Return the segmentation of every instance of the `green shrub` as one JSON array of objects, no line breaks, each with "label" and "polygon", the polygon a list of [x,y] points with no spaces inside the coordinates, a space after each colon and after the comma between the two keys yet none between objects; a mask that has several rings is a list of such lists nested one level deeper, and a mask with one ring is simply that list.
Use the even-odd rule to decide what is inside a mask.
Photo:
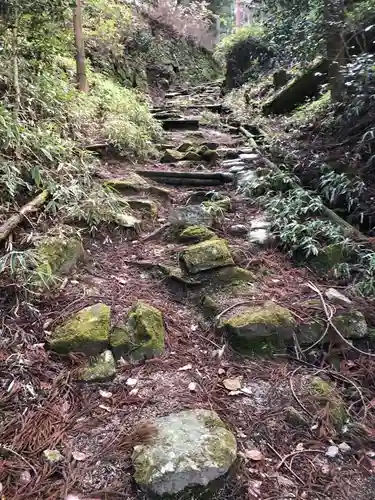
[{"label": "green shrub", "polygon": [[233,46],[240,42],[245,40],[250,37],[261,38],[264,32],[262,24],[258,23],[254,23],[249,25],[238,28],[232,34],[225,36],[215,48],[215,56],[219,61],[223,62],[226,56],[229,52]]}]

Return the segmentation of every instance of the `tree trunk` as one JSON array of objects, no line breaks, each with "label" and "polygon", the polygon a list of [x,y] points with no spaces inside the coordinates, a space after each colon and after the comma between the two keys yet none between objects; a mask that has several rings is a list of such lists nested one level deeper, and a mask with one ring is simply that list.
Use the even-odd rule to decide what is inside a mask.
[{"label": "tree trunk", "polygon": [[344,0],[324,0],[324,11],[325,33],[327,52],[327,56],[329,63],[328,77],[332,100],[339,103],[342,99],[344,84],[342,72],[342,68],[346,63],[345,44],[344,37],[345,11]]},{"label": "tree trunk", "polygon": [[85,63],[84,41],[82,25],[82,11],[81,0],[75,0],[76,5],[73,9],[73,13],[74,33],[75,37],[76,57],[76,67],[77,83],[78,89],[84,92],[88,92],[88,86],[86,74]]},{"label": "tree trunk", "polygon": [[236,27],[239,28],[241,27],[242,9],[241,8],[241,0],[236,0]]},{"label": "tree trunk", "polygon": [[14,118],[17,123],[18,121],[20,108],[21,106],[21,95],[19,79],[18,51],[18,16],[16,12],[14,23],[12,29],[12,46],[13,68],[13,76],[14,98]]}]

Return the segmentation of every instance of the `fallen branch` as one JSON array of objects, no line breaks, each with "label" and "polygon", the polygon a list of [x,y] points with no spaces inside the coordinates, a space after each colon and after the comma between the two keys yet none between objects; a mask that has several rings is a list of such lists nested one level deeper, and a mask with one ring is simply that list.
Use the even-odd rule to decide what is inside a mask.
[{"label": "fallen branch", "polygon": [[47,199],[48,195],[48,191],[44,190],[35,198],[26,204],[20,209],[18,213],[12,216],[0,226],[0,241],[5,240],[22,221],[25,217],[31,213],[37,211],[44,204]]},{"label": "fallen branch", "polygon": [[325,453],[325,450],[313,449],[307,449],[305,450],[295,451],[284,456],[279,463],[276,468],[278,471],[281,467],[281,466],[285,465],[285,462],[287,459],[299,454],[308,453]]}]

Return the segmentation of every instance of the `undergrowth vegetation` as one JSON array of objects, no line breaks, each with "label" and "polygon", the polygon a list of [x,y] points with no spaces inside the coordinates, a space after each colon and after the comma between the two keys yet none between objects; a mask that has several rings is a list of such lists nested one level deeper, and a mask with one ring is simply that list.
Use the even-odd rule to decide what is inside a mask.
[{"label": "undergrowth vegetation", "polygon": [[274,232],[278,239],[281,247],[299,262],[319,268],[320,257],[324,259],[329,255],[330,269],[325,269],[331,276],[344,282],[353,281],[358,292],[364,296],[373,296],[375,292],[375,254],[372,249],[355,241],[344,227],[339,225],[334,221],[329,220],[321,197],[312,191],[305,190],[301,186],[298,178],[285,171],[278,171],[259,172],[258,176],[244,185],[242,189],[246,195],[256,200],[265,209],[271,220]]}]

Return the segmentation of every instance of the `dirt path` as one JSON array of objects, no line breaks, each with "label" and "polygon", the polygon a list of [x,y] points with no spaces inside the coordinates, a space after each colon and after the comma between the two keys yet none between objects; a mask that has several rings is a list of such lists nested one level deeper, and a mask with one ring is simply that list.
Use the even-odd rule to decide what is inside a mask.
[{"label": "dirt path", "polygon": [[[238,439],[239,461],[237,470],[215,499],[254,499],[375,499],[375,490],[365,471],[372,471],[371,438],[373,364],[369,358],[342,358],[340,371],[335,374],[324,368],[322,350],[298,362],[299,352],[292,349],[280,357],[244,357],[232,350],[226,336],[215,329],[219,319],[269,300],[289,310],[298,323],[308,321],[314,313],[306,307],[306,301],[318,298],[306,282],[314,281],[323,293],[329,286],[301,267],[297,268],[274,247],[267,230],[259,234],[259,223],[265,215],[235,189],[238,178],[262,164],[261,158],[255,158],[245,139],[225,124],[226,114],[220,107],[219,88],[210,85],[185,92],[170,93],[154,113],[163,120],[166,131],[161,157],[171,149],[187,149],[190,142],[195,150],[205,144],[209,156],[169,163],[154,162],[146,166],[123,164],[116,160],[102,161],[100,175],[108,180],[123,180],[140,170],[147,185],[131,195],[142,221],[142,231],[139,235],[118,233],[85,241],[88,259],[59,293],[41,303],[38,311],[25,318],[21,303],[19,316],[3,325],[4,347],[0,350],[2,403],[0,445],[3,458],[0,463],[0,478],[5,499],[74,499],[126,498],[132,500],[145,498],[133,482],[130,456],[133,445],[144,438],[148,428],[138,426],[140,422],[183,409],[207,408],[216,410],[232,429]],[[82,359],[78,356],[59,357],[45,350],[45,339],[56,325],[83,307],[100,301],[112,306],[113,323],[139,299],[162,310],[166,329],[166,347],[164,355],[135,364],[121,362],[116,377],[105,383],[81,384],[74,380]],[[214,216],[210,226],[217,236],[227,241],[236,266],[256,276],[256,290],[246,282],[240,293],[231,296],[221,282],[214,289],[185,275],[172,275],[187,244],[173,238],[176,217],[202,218],[202,200]],[[345,403],[347,424],[335,426],[330,413],[333,396],[318,398],[306,389],[316,375],[328,379]],[[178,177],[156,182],[151,172],[179,172],[191,174],[190,185],[175,185],[175,181],[187,183],[186,178]],[[219,312],[207,314],[203,298],[214,294],[218,299]],[[326,454],[328,446],[347,442],[351,448],[330,458]],[[63,458],[53,465],[42,456],[45,449],[59,450]],[[212,124],[197,127],[196,121],[201,115]],[[228,378],[241,386],[239,390],[228,390]],[[156,202],[157,216],[150,216],[150,202]],[[256,222],[254,243],[249,243],[248,236]],[[266,244],[255,239],[266,234]],[[357,384],[368,383],[361,392]],[[260,453],[255,461],[253,449]]]}]

